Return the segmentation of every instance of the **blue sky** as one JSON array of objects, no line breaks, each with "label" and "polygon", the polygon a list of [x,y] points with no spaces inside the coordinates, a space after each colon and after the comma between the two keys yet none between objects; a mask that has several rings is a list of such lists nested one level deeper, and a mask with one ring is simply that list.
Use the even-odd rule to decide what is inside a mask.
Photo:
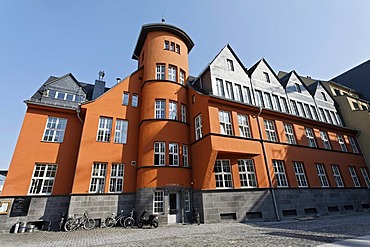
[{"label": "blue sky", "polygon": [[287,71],[295,70],[301,75],[308,75],[314,78],[329,79],[369,59],[370,55],[370,1],[313,0],[307,1],[286,0],[272,1],[221,0],[153,1],[126,1],[110,0],[100,1],[76,0],[72,1],[18,0],[0,0],[0,81],[3,93],[0,102],[0,169],[8,169],[26,110],[23,100],[29,99],[44,81],[51,75],[60,76],[70,72],[80,81],[92,83],[98,76],[98,71],[104,69],[108,86],[114,85],[116,77],[124,78],[137,68],[137,62],[131,59],[141,26],[148,23],[160,22],[163,15],[167,23],[175,25],[186,31],[196,44],[189,56],[190,74],[196,76],[228,42],[248,69],[261,58],[266,59],[276,73],[280,70]]}]

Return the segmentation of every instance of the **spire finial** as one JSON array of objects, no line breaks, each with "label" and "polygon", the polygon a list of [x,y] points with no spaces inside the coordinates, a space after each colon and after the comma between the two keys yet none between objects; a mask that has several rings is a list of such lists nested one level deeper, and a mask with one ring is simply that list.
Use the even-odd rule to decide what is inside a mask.
[{"label": "spire finial", "polygon": [[161,22],[164,23],[165,23],[164,15],[162,15],[162,17]]}]

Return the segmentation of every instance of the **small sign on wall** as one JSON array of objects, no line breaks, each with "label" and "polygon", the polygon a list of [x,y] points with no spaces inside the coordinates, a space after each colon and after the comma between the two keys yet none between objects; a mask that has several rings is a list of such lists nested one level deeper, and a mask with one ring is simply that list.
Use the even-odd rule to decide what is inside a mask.
[{"label": "small sign on wall", "polygon": [[10,210],[11,202],[12,201],[5,200],[4,201],[0,201],[0,214],[8,214],[9,210]]},{"label": "small sign on wall", "polygon": [[26,216],[27,216],[31,200],[31,198],[29,197],[16,197],[18,198],[14,198],[14,199],[11,211],[9,216],[11,217]]}]

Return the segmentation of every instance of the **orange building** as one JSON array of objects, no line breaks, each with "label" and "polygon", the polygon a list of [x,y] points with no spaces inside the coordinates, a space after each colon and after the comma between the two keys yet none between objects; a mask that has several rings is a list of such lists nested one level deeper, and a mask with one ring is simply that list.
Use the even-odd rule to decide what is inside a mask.
[{"label": "orange building", "polygon": [[134,207],[136,211],[146,210],[159,215],[162,223],[188,222],[192,207],[199,209],[203,223],[220,222],[225,220],[278,219],[286,217],[369,209],[370,181],[365,161],[356,140],[357,131],[343,125],[331,97],[320,84],[306,85],[294,71],[279,78],[264,59],[247,70],[229,45],[225,46],[198,77],[189,77],[188,54],[195,44],[182,29],[163,23],[146,25],[142,27],[132,58],[138,61],[138,69],[111,88],[106,88],[102,71],[94,85],[80,82],[71,74],[60,77],[50,77],[27,102],[27,110],[2,194],[2,199],[17,200],[24,198],[31,201],[26,214],[6,218],[8,226],[21,219],[27,220],[40,216],[51,221],[58,221],[58,212],[81,213],[87,209],[94,218],[103,218],[112,212],[127,211]]}]

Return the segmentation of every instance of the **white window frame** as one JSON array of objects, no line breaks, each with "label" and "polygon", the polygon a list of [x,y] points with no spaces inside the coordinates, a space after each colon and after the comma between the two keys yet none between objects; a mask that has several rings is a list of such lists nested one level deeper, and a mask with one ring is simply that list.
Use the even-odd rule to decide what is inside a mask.
[{"label": "white window frame", "polygon": [[314,132],[312,128],[309,128],[305,127],[305,131],[309,146],[310,147],[317,147],[317,144],[315,139]]},{"label": "white window frame", "polygon": [[287,113],[291,112],[289,110],[289,108],[288,103],[286,98],[282,97],[280,97],[281,104],[282,108],[282,112]]},{"label": "white window frame", "polygon": [[169,50],[169,42],[170,41],[166,40],[164,42],[164,50]]},{"label": "white window frame", "polygon": [[166,101],[164,100],[155,100],[155,111],[154,115],[155,119],[165,119],[166,117]]},{"label": "white window frame", "polygon": [[123,92],[122,101],[122,105],[128,106],[129,104],[129,93],[127,92]]},{"label": "white window frame", "polygon": [[229,59],[226,59],[227,65],[227,69],[230,71],[234,71],[234,67],[233,60]]},{"label": "white window frame", "polygon": [[364,178],[366,184],[369,189],[370,189],[370,180],[367,172],[367,168],[363,167],[359,168],[361,169],[361,172]]},{"label": "white window frame", "polygon": [[165,66],[166,68],[165,64],[156,64],[156,80],[165,80],[165,69],[166,71]]},{"label": "white window frame", "polygon": [[218,159],[215,161],[214,170],[216,186],[216,189],[228,189],[233,188],[232,174],[231,169],[230,160],[226,159]]},{"label": "white window frame", "polygon": [[274,110],[282,112],[282,109],[280,103],[279,98],[278,96],[273,94],[272,96],[272,100],[273,108]]},{"label": "white window frame", "polygon": [[124,176],[124,164],[114,163],[116,164],[112,164],[111,169],[110,179],[109,192],[112,193],[118,193],[123,192]]},{"label": "white window frame", "polygon": [[219,114],[220,130],[220,134],[227,135],[233,135],[232,125],[230,113],[226,111],[219,110]]},{"label": "white window frame", "polygon": [[265,82],[270,83],[271,83],[269,75],[269,73],[265,72],[263,72],[264,76]]},{"label": "white window frame", "polygon": [[189,159],[188,145],[183,144],[182,147],[182,151],[183,163],[183,167],[187,167],[189,166],[189,162],[188,157]]},{"label": "white window frame", "polygon": [[358,148],[354,137],[350,136],[348,136],[350,143],[350,144],[352,148],[353,153],[359,153],[359,149]]},{"label": "white window frame", "polygon": [[112,127],[112,123],[113,119],[112,118],[104,117],[100,117],[99,120],[97,135],[96,141],[101,142],[110,142],[111,133]]},{"label": "white window frame", "polygon": [[301,162],[294,161],[293,164],[295,174],[297,181],[298,187],[308,187],[308,185],[306,177],[303,163]]},{"label": "white window frame", "polygon": [[318,120],[319,118],[317,111],[315,106],[311,105],[310,106],[312,114],[314,120]]},{"label": "white window frame", "polygon": [[320,136],[323,142],[324,148],[330,150],[331,150],[331,147],[327,132],[323,131],[320,131]]},{"label": "white window frame", "polygon": [[235,100],[238,101],[243,102],[243,98],[242,87],[240,84],[235,84]]},{"label": "white window frame", "polygon": [[241,137],[250,138],[251,138],[251,133],[249,125],[249,119],[248,115],[238,114],[238,119],[239,133]]},{"label": "white window frame", "polygon": [[347,152],[348,151],[344,141],[343,135],[339,134],[337,134],[337,139],[342,151],[345,152]]},{"label": "white window frame", "polygon": [[173,101],[169,101],[169,119],[176,120],[178,119],[177,114],[177,102]]},{"label": "white window frame", "polygon": [[316,166],[316,170],[320,181],[321,187],[329,187],[329,182],[326,175],[324,164],[317,163]]},{"label": "white window frame", "polygon": [[273,165],[277,187],[288,187],[288,181],[286,175],[284,166],[284,162],[281,160],[273,160]]},{"label": "white window frame", "polygon": [[265,92],[263,93],[264,99],[265,107],[269,109],[272,109],[273,108],[272,103],[272,101],[270,93]]},{"label": "white window frame", "polygon": [[170,81],[177,82],[177,67],[172,65],[169,65],[168,68],[168,80]]},{"label": "white window frame", "polygon": [[203,135],[202,130],[202,118],[200,113],[199,115],[195,117],[195,122],[194,120],[195,126],[195,139],[197,140],[201,138],[202,138]]},{"label": "white window frame", "polygon": [[53,117],[49,116],[46,123],[42,141],[49,142],[55,142],[62,143],[64,139],[65,131],[67,124],[67,119],[63,118]]},{"label": "white window frame", "polygon": [[154,166],[165,166],[166,154],[165,142],[154,142]]},{"label": "white window frame", "polygon": [[357,174],[355,168],[356,167],[350,166],[348,167],[349,171],[349,172],[351,176],[353,183],[355,187],[361,187],[359,180],[357,176]]},{"label": "white window frame", "polygon": [[304,108],[307,116],[307,118],[313,119],[313,117],[310,109],[310,105],[306,104],[304,104]]},{"label": "white window frame", "polygon": [[132,97],[132,102],[131,103],[132,107],[138,107],[138,102],[139,98],[138,94],[133,94]]},{"label": "white window frame", "polygon": [[292,112],[293,115],[297,115],[298,116],[299,114],[297,105],[296,101],[292,100],[290,100]]},{"label": "white window frame", "polygon": [[191,207],[190,204],[191,206],[190,201],[190,191],[188,190],[184,190],[184,208],[185,212],[190,212]]},{"label": "white window frame", "polygon": [[185,123],[187,122],[187,109],[186,105],[182,104],[181,105],[181,121]]},{"label": "white window frame", "polygon": [[114,143],[126,144],[127,142],[128,125],[128,121],[127,120],[117,119],[116,120],[115,128]]},{"label": "white window frame", "polygon": [[294,133],[293,125],[285,123],[284,124],[284,128],[287,141],[287,143],[296,145],[297,144]]},{"label": "white window frame", "polygon": [[226,96],[229,100],[230,99],[234,100],[235,98],[234,99],[233,83],[228,81],[226,81]]},{"label": "white window frame", "polygon": [[342,179],[341,176],[340,172],[339,167],[338,165],[331,165],[334,179],[336,182],[337,187],[344,187],[344,184]]},{"label": "white window frame", "polygon": [[300,84],[296,83],[294,83],[295,91],[299,93],[301,93],[302,92],[300,86]]},{"label": "white window frame", "polygon": [[179,147],[178,143],[169,143],[169,165],[172,166],[179,166]]},{"label": "white window frame", "polygon": [[255,170],[254,163],[252,159],[239,159],[238,162],[238,166],[240,182],[242,188],[256,188],[258,187],[257,182]]},{"label": "white window frame", "polygon": [[153,192],[153,214],[163,214],[164,212],[164,191],[160,190],[157,190]]},{"label": "white window frame", "polygon": [[223,81],[222,79],[216,78],[216,95],[221,97],[225,97],[225,93]]},{"label": "white window frame", "polygon": [[30,195],[51,195],[53,190],[53,187],[55,183],[55,179],[58,165],[56,164],[35,164],[34,169],[29,188],[28,193]]},{"label": "white window frame", "polygon": [[298,115],[302,117],[306,117],[306,115],[303,104],[302,102],[297,101],[296,104],[297,102],[298,114]]},{"label": "white window frame", "polygon": [[107,167],[107,163],[99,162],[94,162],[92,166],[91,180],[90,183],[89,193],[104,193],[105,187],[106,171]]},{"label": "white window frame", "polygon": [[251,92],[249,87],[245,86],[243,86],[244,102],[250,104],[252,104]]},{"label": "white window frame", "polygon": [[257,106],[264,107],[263,95],[262,91],[258,90],[255,90],[256,104]]},{"label": "white window frame", "polygon": [[183,85],[185,84],[185,72],[184,71],[180,69],[179,76],[179,83]]},{"label": "white window frame", "polygon": [[274,142],[278,142],[278,139],[276,133],[274,121],[270,120],[264,119],[264,123],[265,129],[267,140]]}]

